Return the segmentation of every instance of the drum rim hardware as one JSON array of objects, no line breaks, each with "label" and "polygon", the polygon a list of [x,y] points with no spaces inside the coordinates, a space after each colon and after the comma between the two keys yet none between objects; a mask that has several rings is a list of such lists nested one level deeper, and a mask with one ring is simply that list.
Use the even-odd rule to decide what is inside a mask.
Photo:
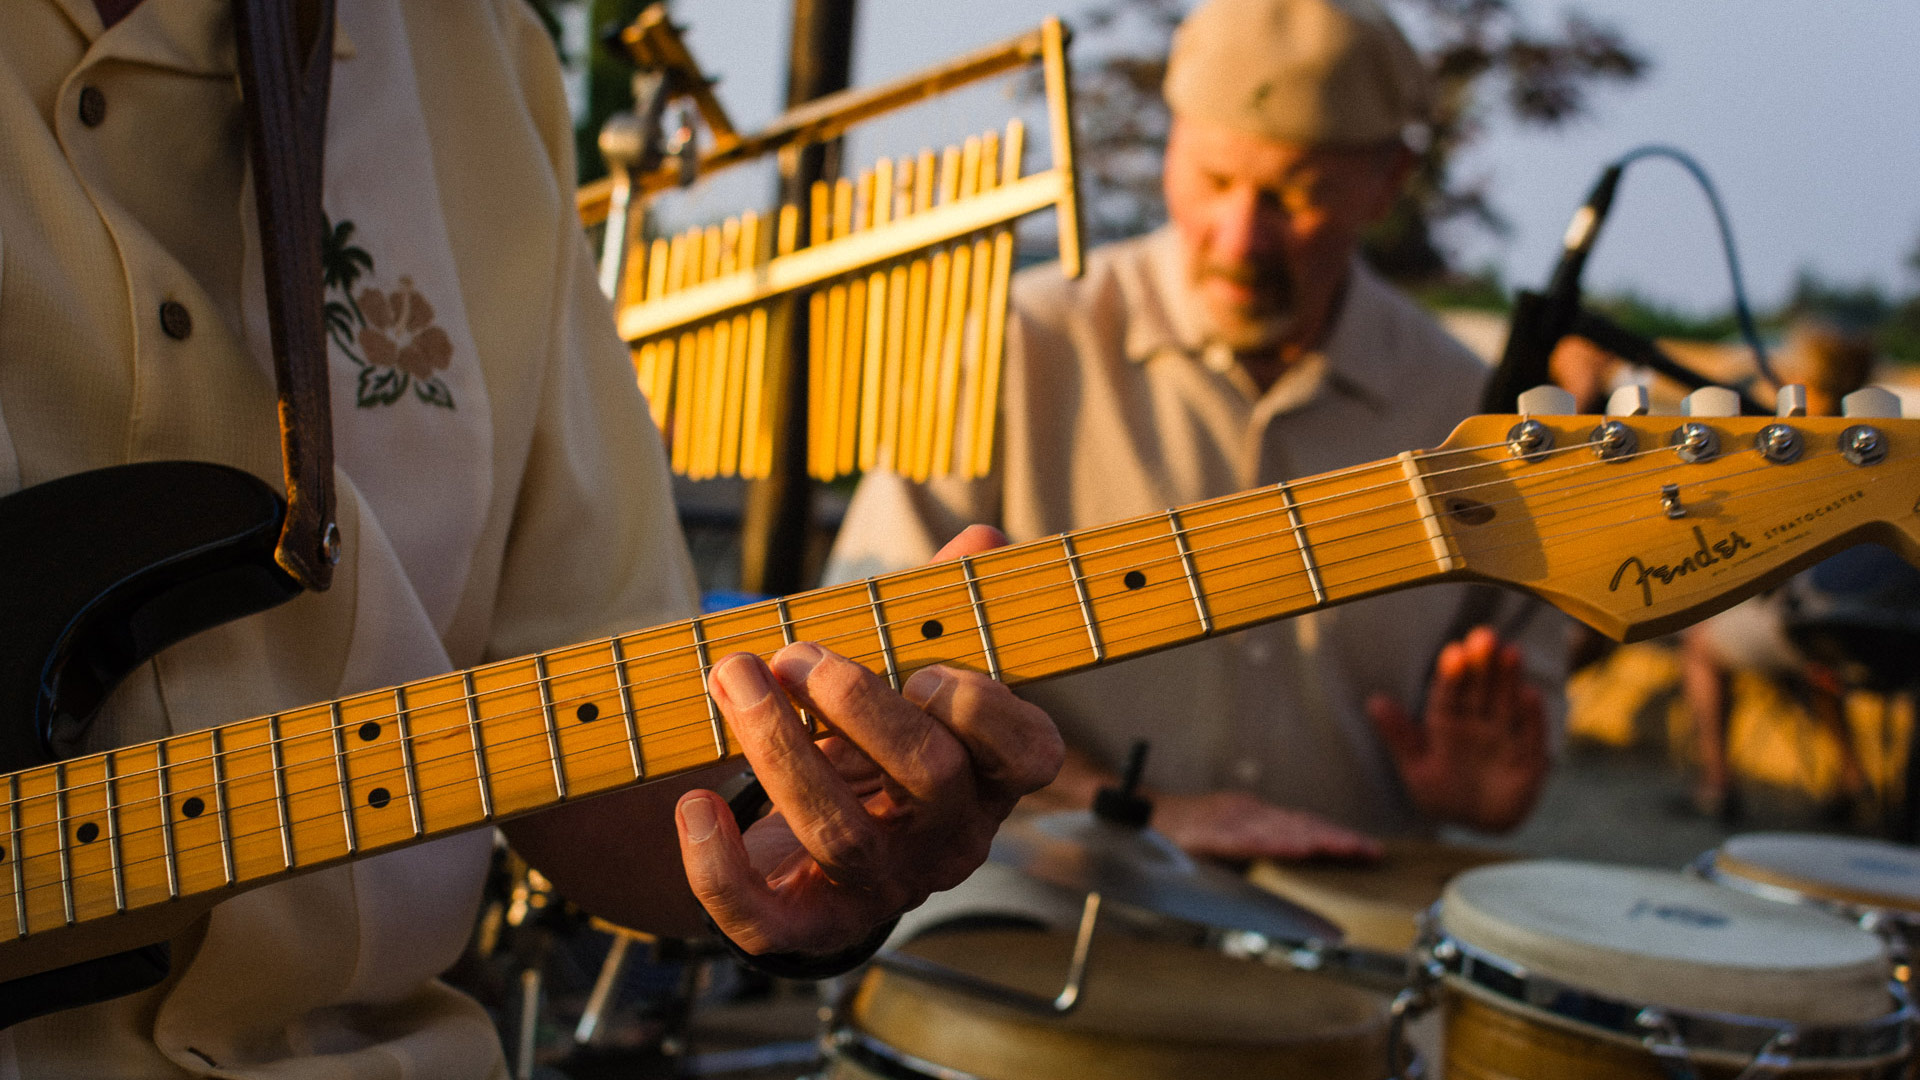
[{"label": "drum rim hardware", "polygon": [[[1895,979],[1886,984],[1894,1010],[1858,1025],[1808,1024],[1723,1012],[1631,1003],[1543,976],[1436,930],[1428,930],[1417,947],[1413,983],[1393,1004],[1395,1019],[1416,1017],[1433,1006],[1432,990],[1443,983],[1587,1030],[1636,1044],[1670,1064],[1698,1056],[1746,1064],[1748,1074],[1798,1065],[1849,1066],[1897,1059],[1910,1051],[1909,1026],[1916,1017],[1905,986]],[[1437,925],[1437,908],[1428,916]]]},{"label": "drum rim hardware", "polygon": [[1753,879],[1722,868],[1718,862],[1719,849],[1703,852],[1688,867],[1688,871],[1705,881],[1767,900],[1798,905],[1841,916],[1884,938],[1894,929],[1920,930],[1920,913],[1815,894],[1786,886]]}]

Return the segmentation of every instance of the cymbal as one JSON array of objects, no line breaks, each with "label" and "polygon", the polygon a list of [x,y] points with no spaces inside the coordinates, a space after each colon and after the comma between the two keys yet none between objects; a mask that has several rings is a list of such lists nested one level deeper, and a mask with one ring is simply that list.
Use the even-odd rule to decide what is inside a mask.
[{"label": "cymbal", "polygon": [[1306,908],[1255,887],[1223,869],[1194,859],[1157,831],[1104,821],[1090,811],[1069,811],[1013,820],[1001,829],[992,844],[991,858],[1037,879],[1079,893],[1099,892],[1104,899],[1219,930],[1250,931],[1283,942],[1338,942],[1343,934],[1337,925]]}]

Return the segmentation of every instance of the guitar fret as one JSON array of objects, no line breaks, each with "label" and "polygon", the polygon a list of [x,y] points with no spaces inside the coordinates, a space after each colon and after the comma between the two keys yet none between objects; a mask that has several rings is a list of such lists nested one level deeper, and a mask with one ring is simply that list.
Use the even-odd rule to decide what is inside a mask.
[{"label": "guitar fret", "polygon": [[[791,614],[787,601],[783,596],[775,599],[775,608],[780,620],[780,626],[784,645],[792,645],[796,641]],[[798,712],[803,724],[810,733],[816,730],[815,721],[810,711],[801,707]]]},{"label": "guitar fret", "polygon": [[169,899],[176,899],[180,896],[175,836],[175,825],[171,805],[172,792],[170,780],[170,767],[167,756],[167,744],[164,740],[156,743],[156,782],[162,821],[161,837],[168,888]]},{"label": "guitar fret", "polygon": [[493,797],[479,715],[475,682],[471,671],[466,671],[462,676],[468,727],[472,742],[478,788],[483,820],[492,821],[495,815]]},{"label": "guitar fret", "polygon": [[332,723],[332,737],[347,856],[352,856],[358,852],[357,830],[350,784],[346,765],[347,755],[343,727],[343,720],[340,703],[336,701],[330,705],[330,715]]},{"label": "guitar fret", "polygon": [[295,862],[291,826],[291,811],[285,780],[285,770],[280,731],[280,716],[274,715],[267,718],[270,756],[274,789],[285,867],[289,871],[294,868]]},{"label": "guitar fret", "polygon": [[1106,657],[1106,651],[1095,624],[1090,598],[1080,566],[1077,554],[1070,534],[1061,534],[1061,541],[1089,638],[1095,661],[1103,661]]},{"label": "guitar fret", "polygon": [[1327,604],[1328,597],[1311,547],[1304,531],[1304,524],[1294,494],[1288,485],[1283,482],[1276,485],[1285,505],[1289,521],[1315,601],[1319,604]]},{"label": "guitar fret", "polygon": [[103,789],[105,797],[108,847],[111,873],[114,889],[116,912],[125,913],[127,905],[116,785],[114,751],[107,751],[103,757]]},{"label": "guitar fret", "polygon": [[702,692],[705,698],[717,756],[724,759],[728,753],[727,741],[723,722],[717,703],[708,689],[711,665],[707,640],[703,624],[700,618],[696,617],[689,621],[693,637],[700,674]]},{"label": "guitar fret", "polygon": [[1417,460],[1413,452],[1409,451],[1397,456],[1410,489],[1414,495],[1437,567],[1442,573],[1455,569],[1457,562],[1442,528],[1423,477],[1417,466]]},{"label": "guitar fret", "polygon": [[12,861],[12,870],[15,898],[17,937],[23,938],[28,935],[28,920],[21,841],[19,780],[17,773],[8,776],[9,798],[9,827],[11,835]]},{"label": "guitar fret", "polygon": [[1195,606],[1203,634],[1210,636],[1214,631],[1212,616],[1199,582],[1196,565],[1177,511],[1169,509],[1167,515],[1170,529]]},{"label": "guitar fret", "polygon": [[63,764],[55,763],[55,794],[60,876],[63,895],[65,924],[71,926],[76,922],[76,909],[71,870],[71,861],[67,821],[67,795],[65,769]]},{"label": "guitar fret", "polygon": [[885,669],[885,674],[891,687],[898,693],[901,686],[893,647],[882,609],[877,583],[874,578],[867,578],[866,587],[870,609],[873,615]]},{"label": "guitar fret", "polygon": [[635,781],[644,778],[645,770],[631,693],[630,679],[623,646],[618,637],[609,638],[616,681],[630,752]]},{"label": "guitar fret", "polygon": [[226,773],[221,735],[218,727],[210,730],[210,762],[214,778],[214,790],[224,873],[227,885],[234,885],[237,879],[235,854],[233,848],[229,801],[227,795]]},{"label": "guitar fret", "polygon": [[401,753],[404,779],[407,785],[413,835],[419,837],[424,835],[423,809],[416,765],[410,719],[410,710],[407,704],[405,686],[396,686],[394,692],[396,713],[395,718],[398,745]]},{"label": "guitar fret", "polygon": [[959,560],[965,579],[972,611],[978,628],[989,676],[997,681],[1001,678],[1000,665],[985,613],[977,576],[970,556],[962,556]]},{"label": "guitar fret", "polygon": [[534,662],[537,684],[551,757],[557,798],[562,801],[568,799],[568,789],[565,775],[549,676],[544,655],[535,655]]}]

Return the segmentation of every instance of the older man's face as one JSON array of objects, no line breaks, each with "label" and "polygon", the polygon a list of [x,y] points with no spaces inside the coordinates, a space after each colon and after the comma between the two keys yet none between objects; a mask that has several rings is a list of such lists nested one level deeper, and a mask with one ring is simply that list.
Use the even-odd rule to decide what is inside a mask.
[{"label": "older man's face", "polygon": [[1344,148],[1275,141],[1198,118],[1175,116],[1162,176],[1167,205],[1186,259],[1189,283],[1216,339],[1239,351],[1255,350],[1324,333],[1331,306],[1337,298],[1362,231],[1388,212],[1404,178],[1408,154],[1398,147]]}]

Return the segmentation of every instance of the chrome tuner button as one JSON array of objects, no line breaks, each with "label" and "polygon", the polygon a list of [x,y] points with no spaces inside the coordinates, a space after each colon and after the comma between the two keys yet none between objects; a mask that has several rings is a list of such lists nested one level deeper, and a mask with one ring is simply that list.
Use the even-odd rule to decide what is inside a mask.
[{"label": "chrome tuner button", "polygon": [[1807,413],[1807,388],[1802,384],[1787,384],[1780,387],[1776,399],[1776,415],[1781,418],[1790,418],[1805,417]]},{"label": "chrome tuner button", "polygon": [[1766,460],[1778,464],[1791,463],[1800,457],[1804,448],[1804,442],[1798,431],[1790,425],[1776,423],[1764,426],[1755,434],[1755,447]]},{"label": "chrome tuner button", "polygon": [[1735,417],[1740,415],[1740,401],[1738,393],[1725,387],[1707,386],[1693,391],[1683,401],[1683,415],[1691,417]]},{"label": "chrome tuner button", "polygon": [[1649,414],[1651,405],[1648,390],[1644,385],[1630,384],[1617,388],[1610,397],[1605,408],[1606,416],[1643,416]]},{"label": "chrome tuner button", "polygon": [[1538,460],[1546,456],[1554,444],[1553,432],[1538,420],[1526,419],[1509,429],[1507,445],[1512,456],[1529,460]]},{"label": "chrome tuner button", "polygon": [[1576,399],[1570,392],[1556,385],[1547,384],[1534,387],[1520,394],[1517,399],[1517,410],[1524,415],[1569,416],[1578,414]]},{"label": "chrome tuner button", "polygon": [[1681,460],[1690,464],[1707,462],[1718,456],[1720,449],[1718,436],[1712,428],[1704,424],[1691,422],[1682,425],[1674,431],[1670,443]]},{"label": "chrome tuner button", "polygon": [[1862,466],[1878,464],[1887,457],[1888,447],[1886,438],[1880,430],[1869,425],[1855,425],[1842,430],[1839,439],[1839,448],[1843,456],[1853,465]]},{"label": "chrome tuner button", "polygon": [[1609,420],[1596,427],[1588,438],[1596,457],[1602,460],[1618,460],[1629,457],[1637,452],[1637,437],[1631,428],[1617,420]]},{"label": "chrome tuner button", "polygon": [[1857,419],[1896,419],[1902,417],[1902,406],[1898,396],[1880,386],[1866,386],[1842,398],[1842,416]]}]

